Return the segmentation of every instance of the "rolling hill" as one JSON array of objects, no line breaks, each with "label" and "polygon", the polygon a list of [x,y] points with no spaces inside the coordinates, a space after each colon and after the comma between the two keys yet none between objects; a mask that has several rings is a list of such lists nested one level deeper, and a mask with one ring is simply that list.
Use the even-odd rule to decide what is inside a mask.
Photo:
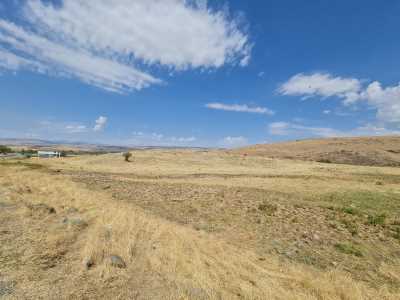
[{"label": "rolling hill", "polygon": [[317,139],[304,140],[269,144],[257,145],[239,149],[233,150],[234,153],[252,156],[261,156],[273,158],[302,160],[309,161],[370,166],[400,166],[400,136],[386,136],[384,137],[363,137],[341,138]]}]

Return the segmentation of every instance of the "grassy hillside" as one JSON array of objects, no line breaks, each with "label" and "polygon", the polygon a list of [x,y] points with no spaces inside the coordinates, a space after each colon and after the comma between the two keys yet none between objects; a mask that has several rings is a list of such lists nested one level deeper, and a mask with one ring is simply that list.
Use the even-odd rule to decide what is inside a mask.
[{"label": "grassy hillside", "polygon": [[122,156],[116,154],[57,159],[35,159],[0,162],[0,295],[7,299],[288,299],[398,299],[400,295],[400,168],[339,165],[272,159],[261,156],[246,156],[223,151],[149,151],[134,151],[131,163],[124,162]]},{"label": "grassy hillside", "polygon": [[325,139],[305,140],[253,146],[233,151],[236,153],[284,159],[294,159],[327,162],[345,164],[377,166],[400,166],[400,137],[368,137],[346,138],[335,138]]}]

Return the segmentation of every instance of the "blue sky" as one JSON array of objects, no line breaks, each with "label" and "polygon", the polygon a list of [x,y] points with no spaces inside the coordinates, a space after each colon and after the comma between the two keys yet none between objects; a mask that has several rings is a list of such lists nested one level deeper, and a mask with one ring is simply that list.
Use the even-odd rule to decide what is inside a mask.
[{"label": "blue sky", "polygon": [[372,135],[391,135],[400,133],[400,43],[397,37],[400,26],[400,2],[395,0],[378,1],[366,0],[306,1],[284,0],[257,1],[109,0],[88,1],[82,0],[3,0],[0,4],[0,138],[33,138],[127,145],[160,145],[234,147],[251,144],[303,138]]}]

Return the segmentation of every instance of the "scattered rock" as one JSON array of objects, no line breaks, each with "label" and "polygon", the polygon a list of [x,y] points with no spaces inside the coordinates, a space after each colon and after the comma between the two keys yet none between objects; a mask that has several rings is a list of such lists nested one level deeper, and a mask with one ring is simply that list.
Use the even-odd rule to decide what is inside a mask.
[{"label": "scattered rock", "polygon": [[14,283],[8,282],[6,282],[0,281],[0,299],[3,296],[9,295],[13,293],[14,287]]},{"label": "scattered rock", "polygon": [[265,202],[261,204],[259,204],[258,209],[266,214],[270,216],[274,215],[277,210],[278,210],[278,206],[277,205],[272,203]]},{"label": "scattered rock", "polygon": [[104,185],[103,189],[106,190],[110,189],[112,187],[109,185],[105,186]]},{"label": "scattered rock", "polygon": [[188,297],[189,295],[189,299],[194,299],[203,300],[210,299],[210,298],[206,291],[200,288],[194,287],[187,287],[186,289],[186,293]]},{"label": "scattered rock", "polygon": [[55,214],[56,212],[55,208],[53,207],[48,206],[47,204],[41,203],[40,204],[36,204],[28,205],[29,209],[32,211],[40,213],[49,214]]},{"label": "scattered rock", "polygon": [[116,255],[111,255],[110,258],[110,262],[111,266],[118,268],[126,268],[126,265],[124,261],[120,256]]},{"label": "scattered rock", "polygon": [[67,213],[70,214],[77,213],[78,211],[79,210],[74,207],[71,207],[67,209]]},{"label": "scattered rock", "polygon": [[86,260],[85,258],[84,265],[87,270],[88,270],[92,267],[94,266],[94,260],[91,258],[87,258]]},{"label": "scattered rock", "polygon": [[64,218],[63,223],[68,225],[78,227],[83,228],[88,226],[87,222],[80,218]]},{"label": "scattered rock", "polygon": [[313,236],[313,240],[318,241],[320,241],[321,240],[319,236],[320,235],[314,234]]},{"label": "scattered rock", "polygon": [[200,231],[209,231],[210,228],[209,225],[205,224],[195,224],[194,226],[195,230]]},{"label": "scattered rock", "polygon": [[14,207],[14,205],[8,203],[0,202],[0,209],[9,209]]}]

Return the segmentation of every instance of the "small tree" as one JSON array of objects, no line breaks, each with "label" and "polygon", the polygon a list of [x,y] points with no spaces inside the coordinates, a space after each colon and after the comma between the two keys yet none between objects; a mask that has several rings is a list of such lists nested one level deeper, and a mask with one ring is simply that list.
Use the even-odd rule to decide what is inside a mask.
[{"label": "small tree", "polygon": [[132,157],[132,154],[130,152],[126,152],[122,154],[124,155],[123,156],[126,162],[129,162],[131,157]]},{"label": "small tree", "polygon": [[0,145],[0,154],[3,154],[12,153],[12,149],[6,146]]}]

